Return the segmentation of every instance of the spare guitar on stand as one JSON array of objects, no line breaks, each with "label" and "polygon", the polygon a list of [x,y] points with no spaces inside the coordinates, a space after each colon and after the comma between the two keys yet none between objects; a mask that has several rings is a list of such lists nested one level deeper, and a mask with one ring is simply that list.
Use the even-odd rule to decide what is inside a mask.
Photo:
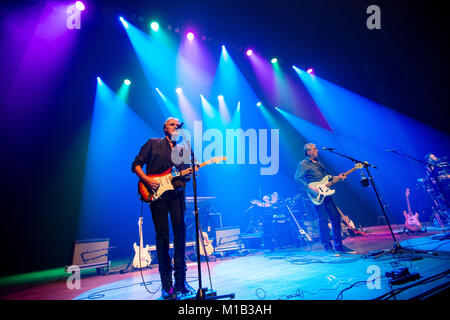
[{"label": "spare guitar on stand", "polygon": [[415,232],[419,231],[422,229],[422,225],[419,221],[419,214],[416,212],[414,215],[412,211],[409,200],[410,190],[411,189],[407,188],[405,193],[408,211],[403,211],[403,216],[404,214],[405,220],[404,227],[410,231]]},{"label": "spare guitar on stand", "polygon": [[135,253],[135,255],[133,261],[133,267],[137,269],[141,269],[150,266],[152,260],[149,252],[150,248],[148,243],[144,249],[143,244],[143,240],[142,227],[143,219],[144,218],[140,217],[138,222],[139,230],[139,234],[140,242],[139,247],[135,242],[133,245]]},{"label": "spare guitar on stand", "polygon": [[356,227],[354,223],[348,216],[343,214],[339,207],[337,207],[339,214],[340,212],[341,218],[341,223],[343,227],[342,230],[346,230],[351,237],[356,236],[361,236],[365,234],[365,232],[360,231],[356,229]]}]

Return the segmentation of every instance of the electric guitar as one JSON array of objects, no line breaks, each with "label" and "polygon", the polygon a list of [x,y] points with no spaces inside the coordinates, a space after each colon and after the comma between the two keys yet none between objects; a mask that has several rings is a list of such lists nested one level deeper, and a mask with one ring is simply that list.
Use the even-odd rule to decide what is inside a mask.
[{"label": "electric guitar", "polygon": [[339,207],[337,207],[338,210],[341,216],[341,223],[342,229],[347,231],[350,236],[360,236],[365,235],[365,232],[357,230],[355,225],[353,221],[346,215],[343,214]]},{"label": "electric guitar", "polygon": [[[200,255],[205,256],[205,252],[206,252],[206,256],[209,256],[213,254],[214,250],[214,248],[211,242],[208,237],[208,235],[207,233],[203,231],[202,234],[203,235],[199,237],[200,253]],[[202,244],[202,237],[203,239],[204,247]]]},{"label": "electric guitar", "polygon": [[[155,179],[159,182],[159,186],[157,188],[153,188],[148,186],[139,179],[138,186],[138,193],[143,201],[149,203],[153,202],[160,198],[165,192],[170,190],[174,190],[172,182],[173,178],[182,176],[186,175],[190,173],[190,168],[185,169],[180,172],[172,172],[172,167],[162,173],[158,174],[149,175],[147,176]],[[212,163],[218,163],[222,161],[226,161],[226,157],[215,157],[196,166],[196,170],[204,166],[208,165]]]},{"label": "electric guitar", "polygon": [[312,243],[313,241],[309,234],[302,229],[298,221],[288,205],[287,203],[286,206],[292,217],[296,225],[300,236],[304,241]]},{"label": "electric guitar", "polygon": [[405,222],[404,224],[405,228],[406,228],[411,231],[419,231],[422,227],[422,226],[418,219],[419,217],[418,213],[413,214],[411,210],[410,202],[409,201],[410,190],[411,189],[407,188],[405,194],[407,203],[408,211],[403,211],[403,214],[405,218]]},{"label": "electric guitar", "polygon": [[339,207],[337,207],[338,210],[341,216],[342,220],[341,220],[345,227],[349,229],[354,230],[356,229],[354,222],[347,216],[343,214]]},{"label": "electric guitar", "polygon": [[138,222],[139,228],[140,243],[139,246],[135,243],[133,245],[135,253],[135,255],[133,261],[133,267],[138,269],[143,268],[149,266],[152,260],[151,259],[150,252],[149,254],[150,248],[148,243],[144,249],[143,245],[142,224],[142,217],[140,217]]},{"label": "electric guitar", "polygon": [[[322,204],[325,198],[334,194],[335,190],[328,188],[332,185],[336,183],[342,179],[337,177],[333,178],[331,175],[327,175],[321,181],[313,182],[308,184],[307,193],[310,199],[314,205],[318,205]],[[362,169],[364,165],[363,163],[358,163],[353,166],[355,167],[344,173],[345,176],[347,176],[357,169]],[[310,189],[311,186],[317,189],[317,193]]]}]

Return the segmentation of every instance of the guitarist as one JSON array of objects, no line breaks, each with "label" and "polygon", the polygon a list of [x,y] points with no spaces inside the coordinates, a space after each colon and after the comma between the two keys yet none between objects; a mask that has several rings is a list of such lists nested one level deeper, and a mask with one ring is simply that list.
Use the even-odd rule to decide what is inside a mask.
[{"label": "guitarist", "polygon": [[[186,237],[186,226],[184,218],[186,209],[185,198],[185,186],[189,178],[183,177],[173,179],[174,190],[167,191],[162,198],[150,203],[150,208],[155,229],[156,237],[156,249],[162,286],[162,299],[175,299],[178,293],[187,294],[196,291],[186,283],[186,266],[185,259]],[[178,130],[180,123],[178,119],[170,117],[165,122],[163,126],[165,137],[161,138],[149,139],[141,148],[138,154],[132,164],[132,172],[136,174],[148,187],[157,188],[159,184],[156,180],[146,175],[161,173],[174,166],[172,154],[175,149],[180,152],[189,152],[185,149],[175,148],[178,135]],[[174,238],[174,265],[172,268],[171,258],[169,252],[169,213],[170,215]],[[182,164],[175,167],[180,171],[189,165]],[[174,273],[175,285],[173,285],[172,276],[172,270]],[[143,168],[144,164],[146,168],[146,173],[144,174]]]},{"label": "guitarist", "polygon": [[[341,223],[341,216],[331,195],[324,199],[323,203],[317,206],[314,206],[317,214],[321,242],[327,252],[332,255],[338,253],[355,253],[357,252],[347,247],[342,244]],[[318,150],[315,144],[311,143],[304,144],[304,151],[305,159],[299,163],[295,174],[295,181],[300,182],[307,188],[309,188],[314,192],[318,191],[307,185],[321,180],[328,174],[322,164],[318,159]],[[331,222],[334,244],[334,250],[331,244],[328,223],[329,218]],[[346,177],[343,173],[336,177],[343,181]]]}]

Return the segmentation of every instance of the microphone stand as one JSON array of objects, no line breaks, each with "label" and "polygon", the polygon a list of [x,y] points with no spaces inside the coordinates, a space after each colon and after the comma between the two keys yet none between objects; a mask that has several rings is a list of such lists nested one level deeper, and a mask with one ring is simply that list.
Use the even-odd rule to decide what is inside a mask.
[{"label": "microphone stand", "polygon": [[414,250],[403,248],[397,240],[393,231],[385,209],[385,205],[378,191],[373,177],[370,172],[369,167],[377,169],[379,168],[371,164],[366,161],[361,161],[346,155],[344,155],[335,151],[331,148],[324,149],[343,157],[348,159],[356,163],[362,163],[369,177],[368,181],[369,180],[372,186],[381,209],[384,216],[394,242],[393,244],[393,248],[374,257],[377,258],[383,255],[390,253],[396,254],[401,252],[428,253],[427,251],[419,250]]},{"label": "microphone stand", "polygon": [[[195,299],[200,300],[208,300],[225,298],[229,298],[233,299],[236,295],[234,293],[227,295],[217,296],[217,292],[211,290],[208,294],[208,288],[203,288],[202,284],[202,280],[200,252],[200,225],[198,208],[197,195],[196,166],[196,159],[189,140],[187,140],[180,125],[179,129],[186,143],[191,156],[191,164],[192,172],[194,204],[195,231],[196,235],[196,247],[197,263],[198,275],[199,287]],[[204,250],[206,258],[206,250]]]}]

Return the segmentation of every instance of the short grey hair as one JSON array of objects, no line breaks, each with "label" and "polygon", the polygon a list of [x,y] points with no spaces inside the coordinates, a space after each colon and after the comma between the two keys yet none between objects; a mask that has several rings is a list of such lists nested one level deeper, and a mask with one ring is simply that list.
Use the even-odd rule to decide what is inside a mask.
[{"label": "short grey hair", "polygon": [[305,156],[309,155],[307,153],[307,151],[311,149],[311,147],[316,146],[314,143],[306,143],[304,146],[304,154]]},{"label": "short grey hair", "polygon": [[165,130],[167,123],[172,120],[177,120],[179,123],[179,119],[174,117],[170,117],[168,118],[167,118],[163,125],[163,130]]}]

